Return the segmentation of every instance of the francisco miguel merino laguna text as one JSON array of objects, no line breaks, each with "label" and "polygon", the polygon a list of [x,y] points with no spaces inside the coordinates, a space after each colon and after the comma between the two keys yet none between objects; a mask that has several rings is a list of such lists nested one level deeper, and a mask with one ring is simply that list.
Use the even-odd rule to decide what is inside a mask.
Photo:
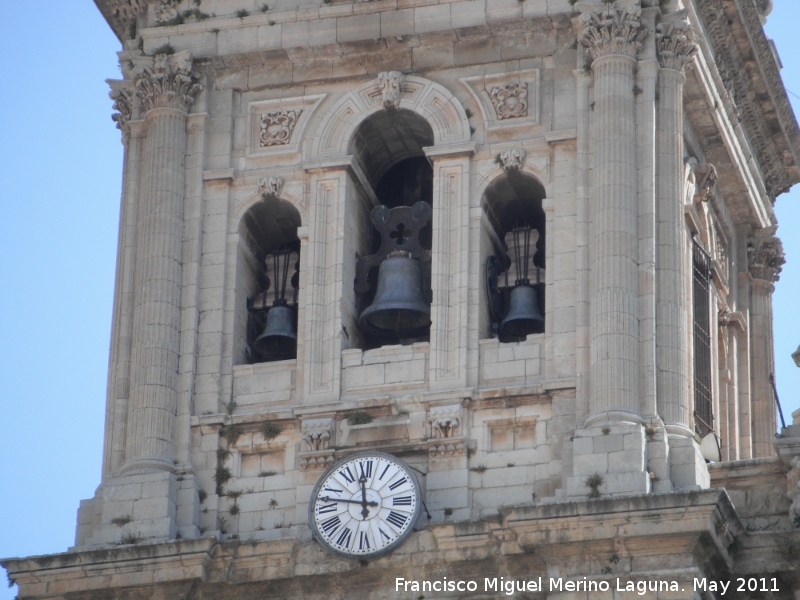
[{"label": "francisco miguel merino laguna text", "polygon": [[[566,580],[562,578],[549,578],[549,592],[573,591],[598,591],[602,592],[621,591],[637,592],[641,596],[650,591],[680,591],[678,581],[661,580],[645,581],[623,581],[616,577],[614,588],[609,581],[601,580],[590,580],[585,577],[581,580]],[[407,580],[403,578],[395,578],[395,592],[411,592],[477,592],[479,586],[478,582],[473,580],[449,580],[445,577],[439,580]],[[543,577],[532,580],[522,580],[506,579],[502,577],[484,578],[483,592],[502,592],[509,596],[513,595],[518,592],[534,592],[545,591],[543,587]]]}]

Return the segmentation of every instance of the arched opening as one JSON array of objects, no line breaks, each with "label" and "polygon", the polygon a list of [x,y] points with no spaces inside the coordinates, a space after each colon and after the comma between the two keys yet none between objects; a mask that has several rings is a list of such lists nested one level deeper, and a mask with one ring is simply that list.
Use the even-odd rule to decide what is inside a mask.
[{"label": "arched opening", "polygon": [[545,215],[542,204],[546,192],[538,179],[513,168],[496,179],[485,190],[481,203],[485,214],[484,233],[481,237],[481,254],[485,268],[485,282],[486,294],[482,295],[483,306],[479,325],[482,339],[498,337],[501,342],[521,341],[529,334],[542,333],[544,329],[546,268],[545,261],[546,236]]},{"label": "arched opening", "polygon": [[[236,275],[236,304],[233,358],[234,364],[247,364],[296,358],[296,351],[293,347],[297,332],[297,296],[299,292],[299,259],[300,243],[296,232],[301,222],[300,214],[292,204],[273,195],[265,195],[245,213],[240,222]],[[271,327],[279,336],[259,339],[265,332],[270,312],[277,306],[284,307],[283,314],[273,313]],[[280,316],[279,323],[274,319]]]},{"label": "arched opening", "polygon": [[368,188],[359,194],[360,202],[352,202],[347,208],[352,235],[345,235],[346,255],[355,256],[357,262],[353,266],[353,297],[344,303],[347,309],[344,319],[349,346],[367,349],[393,344],[408,344],[429,339],[430,331],[431,275],[430,265],[433,170],[423,151],[424,147],[433,145],[433,132],[426,120],[411,111],[385,108],[365,120],[355,132],[349,150],[357,159],[366,178],[359,185]]}]

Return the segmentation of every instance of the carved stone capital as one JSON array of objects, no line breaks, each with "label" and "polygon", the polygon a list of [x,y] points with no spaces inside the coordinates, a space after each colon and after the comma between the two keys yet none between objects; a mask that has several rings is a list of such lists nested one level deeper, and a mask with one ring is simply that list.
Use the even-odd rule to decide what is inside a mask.
[{"label": "carved stone capital", "polygon": [[687,10],[683,10],[666,16],[656,27],[655,37],[657,54],[660,66],[665,69],[670,69],[682,72],[687,66],[698,51],[698,47],[694,42],[694,33],[690,24],[685,18]]},{"label": "carved stone capital", "polygon": [[116,127],[122,132],[122,138],[124,143],[130,135],[130,122],[133,110],[133,91],[128,84],[128,82],[116,80],[108,80],[107,82],[111,88],[108,96],[113,100],[112,109],[118,112],[112,113],[112,120],[116,123]]},{"label": "carved stone capital", "polygon": [[387,108],[399,108],[400,101],[403,90],[404,75],[398,71],[379,72],[378,78],[379,84],[382,94],[383,105]]},{"label": "carved stone capital", "polygon": [[527,83],[513,83],[502,86],[496,86],[489,89],[488,93],[497,115],[497,119],[507,119],[527,116],[528,107],[527,96]]},{"label": "carved stone capital", "polygon": [[507,150],[499,154],[499,160],[505,172],[508,172],[514,170],[520,170],[525,163],[526,155],[525,151],[521,149],[510,149],[512,150]]},{"label": "carved stone capital", "polygon": [[786,263],[781,241],[777,238],[773,236],[765,237],[755,236],[748,239],[747,252],[749,270],[753,278],[763,280],[770,282],[775,282],[779,280],[779,275],[782,270],[782,265]]},{"label": "carved stone capital", "polygon": [[437,439],[457,437],[460,423],[461,406],[459,404],[451,405],[431,408],[429,414],[429,420],[431,424],[432,432],[433,437]]},{"label": "carved stone capital", "polygon": [[192,60],[190,52],[182,52],[174,55],[160,54],[156,55],[151,66],[141,66],[136,68],[136,74],[135,87],[137,95],[145,112],[158,108],[173,108],[184,112],[188,112],[196,97],[203,87],[198,81],[200,75],[192,70]]},{"label": "carved stone capital", "polygon": [[318,419],[310,419],[302,421],[302,430],[303,440],[305,445],[304,450],[310,452],[315,452],[328,450],[332,438],[333,426],[333,419],[329,418],[322,418]]},{"label": "carved stone capital", "polygon": [[135,20],[137,16],[146,13],[148,6],[148,0],[109,0],[108,5],[111,11],[112,16],[122,21],[129,22]]},{"label": "carved stone capital", "polygon": [[260,147],[268,147],[288,144],[298,120],[303,111],[301,108],[296,110],[280,110],[272,111],[262,114],[261,119],[260,142]]},{"label": "carved stone capital", "polygon": [[279,197],[284,185],[284,180],[280,177],[268,177],[259,181],[258,190],[261,196],[264,197],[270,196]]},{"label": "carved stone capital", "polygon": [[604,3],[601,9],[584,10],[577,19],[577,26],[579,30],[578,40],[581,45],[588,50],[593,59],[611,55],[622,55],[636,58],[642,42],[648,32],[641,24],[641,7],[637,5],[617,8],[614,3]]}]

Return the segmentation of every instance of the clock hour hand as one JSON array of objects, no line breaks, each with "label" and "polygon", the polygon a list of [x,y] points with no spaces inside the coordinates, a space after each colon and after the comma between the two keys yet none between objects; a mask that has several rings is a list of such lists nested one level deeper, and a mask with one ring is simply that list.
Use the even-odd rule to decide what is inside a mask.
[{"label": "clock hour hand", "polygon": [[[335,502],[352,503],[362,505],[365,503],[359,500],[349,500],[334,498],[327,496],[323,497],[319,497],[319,500],[326,502]],[[378,503],[374,501],[370,502],[366,502],[366,506],[376,507]]]},{"label": "clock hour hand", "polygon": [[359,480],[361,485],[362,493],[362,499],[361,503],[362,507],[362,511],[361,512],[363,520],[367,518],[369,514],[368,505],[366,498],[366,491],[365,487],[366,477],[362,476]]}]

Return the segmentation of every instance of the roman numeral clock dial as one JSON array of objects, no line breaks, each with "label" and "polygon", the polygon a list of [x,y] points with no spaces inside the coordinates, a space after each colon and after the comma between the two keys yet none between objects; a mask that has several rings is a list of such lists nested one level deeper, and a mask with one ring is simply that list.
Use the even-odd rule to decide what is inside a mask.
[{"label": "roman numeral clock dial", "polygon": [[378,557],[395,549],[411,534],[421,508],[419,485],[410,467],[394,456],[380,452],[366,451],[351,455],[337,462],[324,473],[314,488],[309,505],[309,522],[315,538],[328,550],[343,557],[364,560]]}]

